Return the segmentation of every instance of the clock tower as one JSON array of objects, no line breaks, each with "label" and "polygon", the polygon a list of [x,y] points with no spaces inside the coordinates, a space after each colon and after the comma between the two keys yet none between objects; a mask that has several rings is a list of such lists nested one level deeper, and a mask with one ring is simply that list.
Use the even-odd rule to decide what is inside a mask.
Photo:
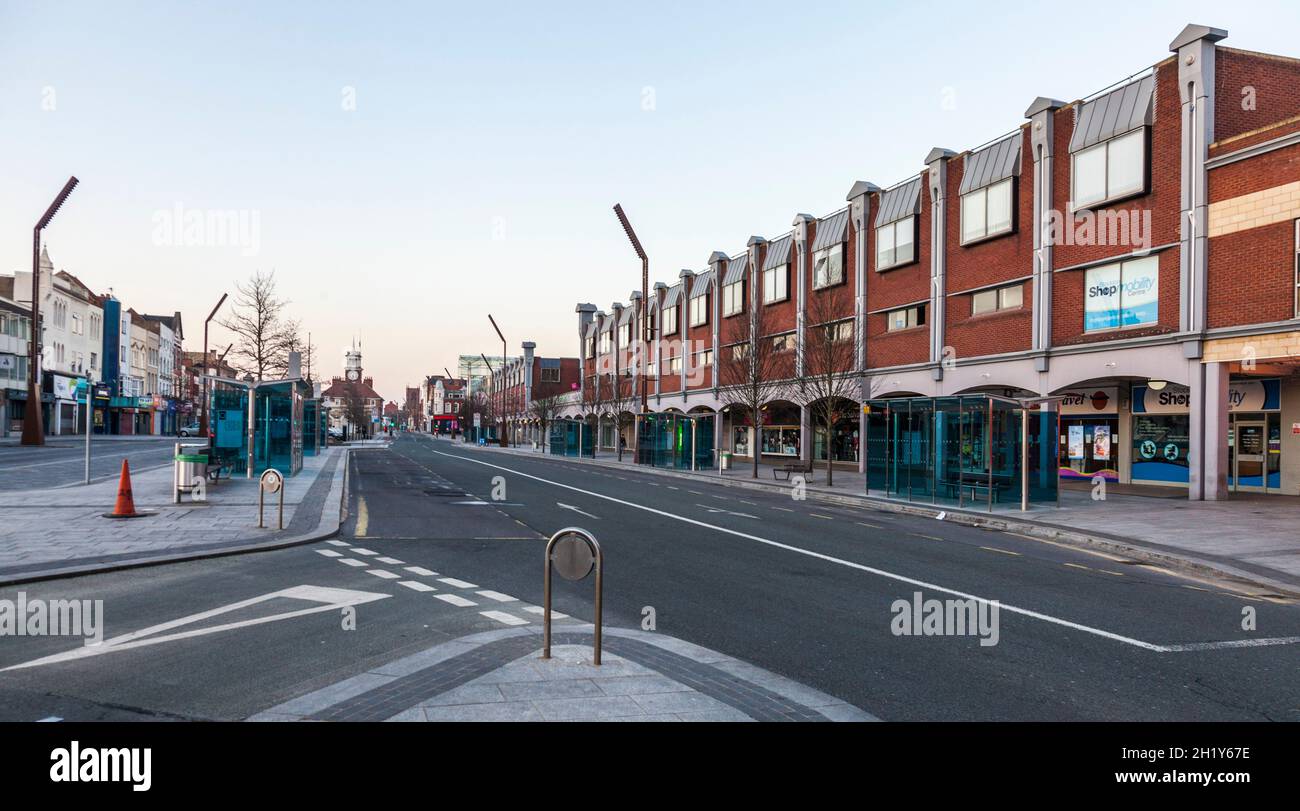
[{"label": "clock tower", "polygon": [[361,352],[358,345],[354,342],[353,346],[345,354],[345,376],[348,381],[353,382],[359,382],[362,378]]}]

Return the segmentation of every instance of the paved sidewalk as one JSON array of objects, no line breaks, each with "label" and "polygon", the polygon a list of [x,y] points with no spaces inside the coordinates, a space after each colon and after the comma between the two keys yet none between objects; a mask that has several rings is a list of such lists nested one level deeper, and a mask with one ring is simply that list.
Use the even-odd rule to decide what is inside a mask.
[{"label": "paved sidewalk", "polygon": [[250,721],[747,721],[870,721],[879,719],[843,701],[757,667],[673,637],[636,630],[605,628],[601,666],[592,665],[592,625],[571,621],[555,624],[551,660],[540,659],[542,639],[539,627],[502,629],[467,636],[397,660],[251,716]]},{"label": "paved sidewalk", "polygon": [[[835,470],[833,487],[824,486],[824,471],[819,468],[805,489],[810,499],[909,513],[1026,534],[1034,537],[1098,548],[1120,555],[1176,568],[1239,579],[1288,594],[1300,594],[1300,496],[1238,494],[1228,501],[1211,502],[1172,498],[1164,491],[1149,495],[1140,488],[1117,487],[1105,500],[1092,500],[1090,489],[1062,488],[1059,506],[1036,506],[1024,513],[1017,506],[987,511],[867,496],[863,473]],[[789,493],[791,483],[772,480],[771,466],[761,465],[759,479],[753,480],[748,464],[729,471],[678,471],[634,465],[628,452],[620,463],[612,452],[593,459],[544,455],[537,450],[456,443],[460,447],[499,454],[515,454],[540,459],[625,468],[668,476],[707,479],[728,486]]]},{"label": "paved sidewalk", "polygon": [[205,502],[196,502],[183,494],[181,504],[172,504],[172,465],[132,475],[132,487],[136,509],[154,514],[135,519],[109,519],[102,516],[114,507],[118,480],[54,489],[6,491],[0,494],[0,510],[5,516],[0,525],[0,584],[284,546],[326,536],[338,530],[349,448],[335,446],[316,456],[306,457],[301,473],[286,480],[284,530],[276,530],[276,500],[267,498],[266,529],[257,529],[257,479],[235,478],[208,485]]}]

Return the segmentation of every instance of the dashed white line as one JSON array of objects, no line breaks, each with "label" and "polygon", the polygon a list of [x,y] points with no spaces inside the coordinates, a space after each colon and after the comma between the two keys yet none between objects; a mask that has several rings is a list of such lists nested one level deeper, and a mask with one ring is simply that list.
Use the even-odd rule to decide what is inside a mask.
[{"label": "dashed white line", "polygon": [[337,540],[330,540],[326,542],[331,545],[341,547],[346,547],[350,545],[345,542]]},{"label": "dashed white line", "polygon": [[342,553],[333,550],[321,549],[317,549],[316,552],[321,555],[332,558],[339,558],[344,557]]},{"label": "dashed white line", "polygon": [[400,575],[381,569],[368,569],[367,573],[383,579],[398,579]]},{"label": "dashed white line", "polygon": [[380,554],[375,551],[363,548],[353,548],[353,553],[365,556],[372,556]]},{"label": "dashed white line", "polygon": [[456,588],[469,589],[473,589],[477,588],[477,585],[459,579],[448,577],[439,578],[439,581],[445,584]]},{"label": "dashed white line", "polygon": [[419,581],[401,580],[398,584],[418,592],[424,592],[435,591],[435,588]]},{"label": "dashed white line", "polygon": [[354,567],[363,567],[369,565],[367,562],[349,558],[338,558],[338,562]]},{"label": "dashed white line", "polygon": [[499,602],[513,602],[518,599],[510,595],[491,590],[482,590],[475,592],[480,596]]},{"label": "dashed white line", "polygon": [[528,624],[528,620],[500,611],[484,611],[479,613],[483,616],[497,621],[510,626],[515,626]]},{"label": "dashed white line", "polygon": [[439,594],[434,597],[457,607],[468,607],[478,605],[473,601],[469,600],[453,594]]},{"label": "dashed white line", "polygon": [[436,576],[438,573],[423,567],[417,566],[405,566],[405,571],[422,576]]},{"label": "dashed white line", "polygon": [[379,562],[390,565],[401,565],[403,561],[390,557],[379,557],[375,559]]},{"label": "dashed white line", "polygon": [[[544,607],[530,605],[522,607],[522,610],[526,612],[538,615],[544,615]],[[568,618],[569,615],[559,612],[553,610],[551,613],[553,618],[560,619]]]}]

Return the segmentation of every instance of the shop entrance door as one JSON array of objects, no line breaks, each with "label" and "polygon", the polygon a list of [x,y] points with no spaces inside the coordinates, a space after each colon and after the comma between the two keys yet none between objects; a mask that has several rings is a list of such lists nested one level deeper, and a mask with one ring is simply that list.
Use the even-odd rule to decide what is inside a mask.
[{"label": "shop entrance door", "polygon": [[1235,425],[1233,449],[1233,489],[1237,491],[1258,492],[1267,492],[1268,477],[1266,473],[1267,447],[1266,423],[1262,421],[1237,421]]}]

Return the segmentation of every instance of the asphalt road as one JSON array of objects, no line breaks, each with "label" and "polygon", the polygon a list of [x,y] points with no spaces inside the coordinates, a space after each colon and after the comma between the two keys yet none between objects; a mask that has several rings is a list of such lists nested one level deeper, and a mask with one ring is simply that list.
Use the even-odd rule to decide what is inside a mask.
[{"label": "asphalt road", "polygon": [[[738,657],[844,699],[885,720],[947,719],[1034,720],[1300,720],[1300,644],[1257,645],[1263,639],[1300,636],[1300,608],[1136,565],[1022,537],[870,510],[837,507],[675,477],[478,449],[407,435],[391,446],[352,453],[345,539],[375,555],[345,566],[324,542],[290,549],[0,589],[0,600],[52,598],[103,599],[107,637],[143,631],[141,638],[91,656],[41,663],[42,657],[70,654],[81,644],[66,637],[0,637],[0,720],[240,718],[444,640],[500,626],[485,617],[371,573],[369,561],[389,559],[393,571],[420,570],[541,604],[543,537],[566,525],[580,525],[596,533],[606,554],[605,622],[638,628],[651,607],[659,631]],[[895,636],[891,604],[918,591],[927,599],[971,595],[1001,602],[997,645],[982,646],[975,636]],[[557,581],[556,608],[582,619],[591,619],[591,581]],[[357,596],[356,630],[346,630],[339,610],[301,595],[341,589]],[[1256,631],[1242,630],[1243,608],[1255,609]]]},{"label": "asphalt road", "polygon": [[[61,439],[36,447],[13,445],[0,446],[0,491],[59,487],[84,483],[85,453],[84,436],[76,439]],[[91,483],[118,477],[123,457],[128,459],[133,473],[171,463],[175,441],[193,441],[182,438],[168,437],[126,440],[91,436]]]}]

